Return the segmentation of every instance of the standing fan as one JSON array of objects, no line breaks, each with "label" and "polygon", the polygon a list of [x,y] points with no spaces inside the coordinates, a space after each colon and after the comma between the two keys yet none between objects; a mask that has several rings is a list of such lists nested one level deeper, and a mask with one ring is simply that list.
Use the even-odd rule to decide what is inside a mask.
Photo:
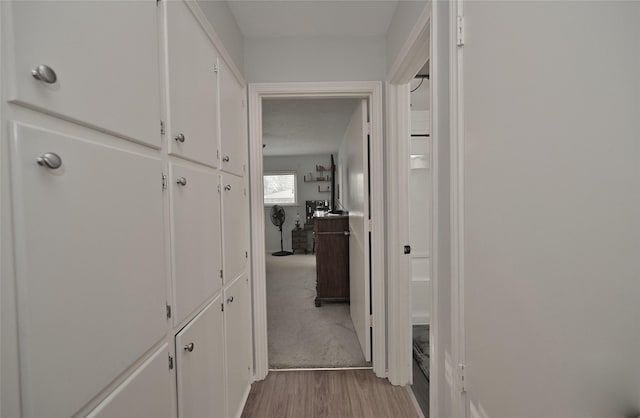
[{"label": "standing fan", "polygon": [[283,244],[283,225],[285,221],[286,216],[285,211],[283,207],[279,205],[274,205],[271,209],[270,213],[270,217],[273,224],[278,227],[281,235],[281,250],[276,252],[272,253],[273,256],[285,256],[292,255],[294,252],[284,251]]}]

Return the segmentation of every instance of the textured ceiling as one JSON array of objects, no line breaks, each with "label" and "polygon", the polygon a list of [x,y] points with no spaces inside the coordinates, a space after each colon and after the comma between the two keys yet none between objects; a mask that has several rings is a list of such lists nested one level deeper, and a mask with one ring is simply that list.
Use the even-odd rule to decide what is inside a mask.
[{"label": "textured ceiling", "polygon": [[397,0],[343,0],[339,1],[325,0],[300,0],[290,1],[282,0],[278,1],[268,0],[251,1],[241,0],[229,0],[228,3],[242,33],[247,38],[271,37],[360,36],[366,36],[385,35],[389,26],[397,5]]},{"label": "textured ceiling", "polygon": [[263,142],[266,146],[263,150],[264,156],[307,155],[337,153],[350,119],[359,101],[358,99],[274,99],[263,101]]}]

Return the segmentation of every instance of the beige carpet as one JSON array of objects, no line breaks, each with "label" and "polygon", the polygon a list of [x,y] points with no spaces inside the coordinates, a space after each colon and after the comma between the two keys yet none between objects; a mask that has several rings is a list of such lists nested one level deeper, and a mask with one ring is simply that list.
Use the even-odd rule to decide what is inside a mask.
[{"label": "beige carpet", "polygon": [[323,304],[320,308],[315,308],[315,254],[305,255],[299,254],[282,257],[274,257],[267,253],[266,261],[269,363],[271,368],[353,367],[371,365],[365,361],[351,321],[348,304]]}]

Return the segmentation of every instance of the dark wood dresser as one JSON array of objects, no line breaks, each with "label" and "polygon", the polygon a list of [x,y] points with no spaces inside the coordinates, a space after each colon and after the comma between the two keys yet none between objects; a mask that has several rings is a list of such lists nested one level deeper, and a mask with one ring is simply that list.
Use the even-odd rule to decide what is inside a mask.
[{"label": "dark wood dresser", "polygon": [[349,220],[348,216],[327,216],[315,218],[314,232],[315,236],[316,264],[317,282],[316,286],[317,292],[315,303],[318,308],[322,302],[349,302]]}]

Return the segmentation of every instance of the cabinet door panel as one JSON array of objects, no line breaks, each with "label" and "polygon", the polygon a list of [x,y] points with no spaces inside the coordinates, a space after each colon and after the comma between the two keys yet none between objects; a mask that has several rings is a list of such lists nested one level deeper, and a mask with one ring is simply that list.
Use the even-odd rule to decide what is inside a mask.
[{"label": "cabinet door panel", "polygon": [[176,348],[178,383],[178,402],[179,418],[225,417],[224,359],[223,326],[223,314],[221,310],[221,296],[218,296],[176,336]]},{"label": "cabinet door panel", "polygon": [[122,418],[126,417],[147,418],[169,418],[173,416],[171,409],[172,407],[170,385],[172,375],[167,364],[168,345],[164,344],[155,354],[142,365],[123,383],[96,408],[89,414],[87,418]]},{"label": "cabinet door panel", "polygon": [[219,175],[202,170],[190,168],[175,164],[170,164],[171,213],[173,262],[173,269],[175,296],[176,323],[180,322],[211,296],[220,289],[221,249]]},{"label": "cabinet door panel", "polygon": [[244,103],[246,94],[244,88],[237,80],[222,60],[220,62],[220,111],[222,170],[239,175],[244,175],[248,156],[248,140],[246,130],[247,121]]},{"label": "cabinet door panel", "polygon": [[[28,417],[65,417],[73,414],[166,334],[166,278],[164,266],[163,207],[160,160],[21,124],[14,124],[11,145],[13,198],[14,206],[20,360],[24,414]],[[57,153],[63,162],[57,170],[38,165],[35,160],[46,153]]]},{"label": "cabinet door panel", "polygon": [[[160,84],[157,27],[157,9],[155,0],[129,2],[95,1],[17,1],[7,4],[12,31],[10,37],[12,41],[10,53],[14,56],[9,69],[12,82],[8,83],[10,100],[57,115],[146,144],[159,148],[161,144],[159,127],[160,115],[159,88]],[[33,77],[32,72],[38,65],[47,65],[56,72],[57,81],[51,84]]]},{"label": "cabinet door panel", "polygon": [[[166,22],[169,89],[169,106],[170,124],[169,153],[214,167],[218,167],[219,157],[218,88],[218,77],[216,72],[218,53],[205,32],[182,0],[163,2],[166,9]],[[180,140],[175,139],[181,135]]]},{"label": "cabinet door panel", "polygon": [[245,273],[228,287],[225,292],[225,339],[227,358],[227,385],[229,416],[239,416],[245,396],[250,384],[251,346],[250,296],[248,279]]},{"label": "cabinet door panel", "polygon": [[249,208],[244,179],[229,175],[222,176],[223,190],[223,218],[222,222],[223,234],[223,261],[224,277],[225,283],[229,283],[243,271],[247,268],[248,257],[247,259],[249,229],[248,228]]}]

